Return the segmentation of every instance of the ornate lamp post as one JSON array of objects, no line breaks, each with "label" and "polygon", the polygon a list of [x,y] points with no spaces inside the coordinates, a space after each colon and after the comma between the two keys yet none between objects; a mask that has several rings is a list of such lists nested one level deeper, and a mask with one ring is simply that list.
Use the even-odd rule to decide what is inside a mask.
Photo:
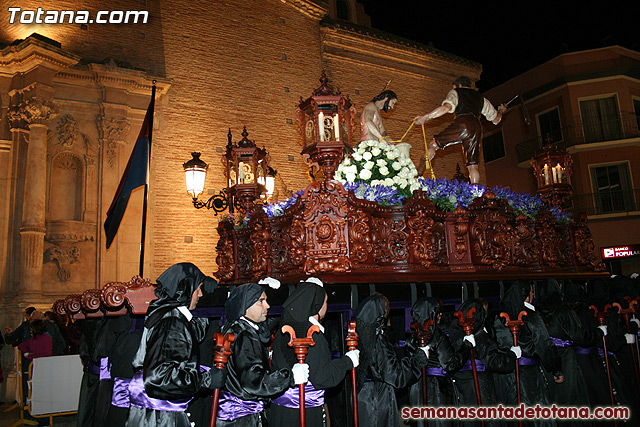
[{"label": "ornate lamp post", "polygon": [[572,175],[572,159],[570,154],[566,150],[556,147],[549,143],[541,150],[535,154],[531,161],[534,175],[537,181],[537,193],[544,201],[553,206],[562,207],[566,205],[572,195],[571,177]]},{"label": "ornate lamp post", "polygon": [[228,209],[233,214],[234,207],[245,212],[250,212],[256,199],[260,198],[262,193],[269,192],[267,186],[271,187],[271,195],[273,192],[275,175],[276,173],[268,164],[270,158],[265,148],[258,148],[254,142],[248,139],[248,133],[245,126],[242,133],[243,138],[237,143],[233,145],[231,132],[229,131],[226,151],[222,158],[227,187],[205,201],[198,200],[198,196],[204,189],[204,184],[208,165],[200,159],[200,153],[196,152],[192,153],[192,159],[183,164],[185,174],[187,189],[193,200],[194,207],[198,209],[204,208],[213,209],[216,215]]},{"label": "ornate lamp post", "polygon": [[339,91],[335,91],[329,84],[324,70],[320,79],[321,86],[314,90],[312,96],[305,100],[301,100],[296,110],[299,126],[299,131],[304,147],[302,154],[305,162],[308,166],[317,168],[322,167],[325,179],[333,179],[333,175],[344,154],[345,147],[349,148],[355,125],[353,120],[356,112],[355,108],[348,97],[343,97]]}]

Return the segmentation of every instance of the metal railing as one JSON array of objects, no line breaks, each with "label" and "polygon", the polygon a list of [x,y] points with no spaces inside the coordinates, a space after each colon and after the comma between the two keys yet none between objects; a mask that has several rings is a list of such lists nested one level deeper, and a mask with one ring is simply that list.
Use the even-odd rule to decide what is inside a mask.
[{"label": "metal railing", "polygon": [[612,141],[640,137],[640,117],[633,114],[629,114],[613,120],[601,121],[585,122],[578,120],[560,129],[554,130],[542,136],[520,142],[515,145],[519,162],[530,160],[534,155],[536,151],[540,149],[550,141],[559,147],[564,148],[577,145],[608,141]]},{"label": "metal railing", "polygon": [[598,215],[638,211],[640,207],[640,189],[630,189],[628,190],[614,190],[600,191],[596,193],[574,195],[572,199],[573,205],[570,210],[576,213],[583,212],[589,215]]}]

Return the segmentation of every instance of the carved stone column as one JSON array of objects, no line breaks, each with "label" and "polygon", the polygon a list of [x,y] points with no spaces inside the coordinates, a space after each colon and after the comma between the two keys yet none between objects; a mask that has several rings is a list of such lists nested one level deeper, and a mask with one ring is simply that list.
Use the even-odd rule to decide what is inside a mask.
[{"label": "carved stone column", "polygon": [[47,133],[49,121],[56,115],[52,104],[45,100],[33,97],[21,103],[18,110],[21,117],[29,126],[29,136],[25,178],[25,192],[23,202],[23,212],[20,230],[21,241],[20,266],[20,272],[21,294],[41,294],[45,228],[46,188]]}]

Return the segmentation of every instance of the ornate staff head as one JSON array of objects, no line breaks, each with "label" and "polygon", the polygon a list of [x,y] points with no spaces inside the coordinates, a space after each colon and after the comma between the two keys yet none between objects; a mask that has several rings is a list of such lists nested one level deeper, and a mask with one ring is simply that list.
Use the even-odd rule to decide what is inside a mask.
[{"label": "ornate staff head", "polygon": [[600,325],[605,325],[606,319],[609,315],[608,311],[611,307],[611,305],[607,303],[604,307],[602,312],[598,311],[597,307],[595,305],[591,305],[589,308],[594,311],[594,316],[598,321]]},{"label": "ornate staff head", "polygon": [[356,331],[356,321],[351,319],[348,323],[348,332],[345,340],[348,350],[354,350],[357,348],[359,337]]},{"label": "ornate staff head", "polygon": [[235,335],[231,333],[228,333],[223,336],[220,332],[216,332],[213,337],[216,344],[213,349],[214,353],[214,362],[217,368],[222,369],[227,364],[228,358],[232,353],[230,348],[231,344],[235,339]]},{"label": "ornate staff head", "polygon": [[411,327],[414,331],[414,335],[417,340],[420,347],[428,345],[431,340],[433,334],[431,330],[434,323],[433,319],[428,319],[424,321],[424,325],[422,325],[418,322],[412,322]]},{"label": "ornate staff head", "polygon": [[511,320],[509,314],[505,312],[500,313],[500,317],[504,318],[506,321],[504,326],[508,327],[513,335],[517,335],[520,328],[520,326],[524,325],[523,317],[527,315],[526,311],[522,310],[518,315],[518,319],[514,320]]},{"label": "ornate staff head", "polygon": [[454,316],[458,318],[458,323],[463,329],[467,335],[472,334],[473,330],[473,326],[477,320],[473,316],[476,311],[476,307],[470,307],[467,311],[466,318],[461,311],[454,312]]},{"label": "ornate staff head", "polygon": [[284,325],[281,330],[283,334],[288,333],[291,337],[288,345],[294,348],[295,353],[299,363],[304,363],[304,361],[308,352],[308,347],[315,345],[313,338],[313,333],[320,332],[320,328],[316,325],[312,325],[307,331],[306,337],[301,338],[297,338],[295,331],[290,325]]}]

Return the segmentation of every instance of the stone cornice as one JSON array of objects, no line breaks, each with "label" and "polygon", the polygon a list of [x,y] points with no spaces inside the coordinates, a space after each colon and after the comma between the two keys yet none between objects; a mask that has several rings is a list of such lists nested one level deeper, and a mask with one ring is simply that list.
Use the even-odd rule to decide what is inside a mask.
[{"label": "stone cornice", "polygon": [[158,96],[165,94],[169,89],[172,82],[170,79],[166,79],[150,76],[146,73],[141,71],[116,67],[95,63],[91,63],[84,69],[67,69],[56,74],[54,80],[80,80],[103,86],[125,88],[131,93],[136,94],[147,95],[151,92],[152,86],[152,81],[156,79],[156,92]]},{"label": "stone cornice", "polygon": [[317,2],[309,0],[281,0],[281,2],[290,6],[298,10],[298,11],[311,18],[319,20],[323,19],[328,13],[328,10],[324,7],[320,6]]},{"label": "stone cornice", "polygon": [[482,69],[481,64],[471,60],[457,56],[429,46],[375,29],[361,26],[346,22],[325,18],[321,23],[322,31],[329,40],[325,39],[325,44],[335,43],[348,45],[356,43],[362,46],[368,55],[375,55],[376,51],[373,47],[385,46],[395,53],[393,57],[397,54],[404,54],[412,62],[424,61],[425,57],[445,63],[463,66],[476,71],[479,75]]},{"label": "stone cornice", "polygon": [[0,75],[11,76],[17,73],[25,73],[39,66],[44,66],[56,70],[60,70],[68,68],[76,64],[80,60],[79,56],[63,50],[57,47],[37,39],[29,37],[16,45],[8,46],[0,52]]}]

